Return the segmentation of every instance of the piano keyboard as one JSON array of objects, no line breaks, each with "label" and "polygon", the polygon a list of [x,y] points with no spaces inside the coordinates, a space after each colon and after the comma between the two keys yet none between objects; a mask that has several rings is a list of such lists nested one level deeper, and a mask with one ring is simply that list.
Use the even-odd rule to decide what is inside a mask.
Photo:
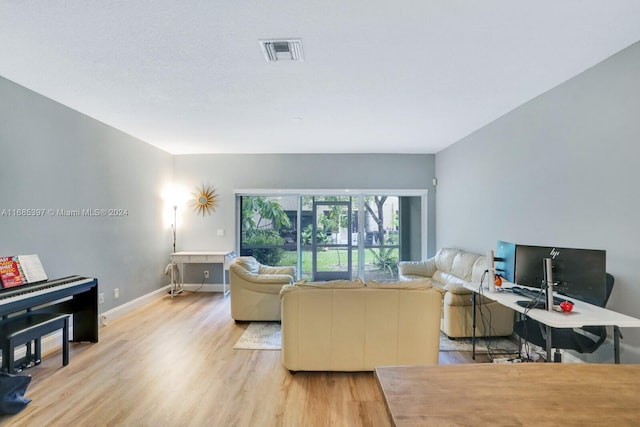
[{"label": "piano keyboard", "polygon": [[43,295],[61,290],[75,287],[87,283],[91,282],[95,279],[78,276],[71,276],[63,278],[36,284],[5,289],[0,291],[0,305],[10,304],[14,302]]}]

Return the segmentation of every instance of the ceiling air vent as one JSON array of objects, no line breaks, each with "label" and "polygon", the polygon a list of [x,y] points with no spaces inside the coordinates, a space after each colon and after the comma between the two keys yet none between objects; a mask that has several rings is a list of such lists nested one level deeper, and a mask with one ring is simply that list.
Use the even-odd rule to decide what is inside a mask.
[{"label": "ceiling air vent", "polygon": [[303,57],[301,40],[297,39],[287,39],[283,40],[260,40],[259,42],[266,60],[267,62],[288,61],[304,61]]}]

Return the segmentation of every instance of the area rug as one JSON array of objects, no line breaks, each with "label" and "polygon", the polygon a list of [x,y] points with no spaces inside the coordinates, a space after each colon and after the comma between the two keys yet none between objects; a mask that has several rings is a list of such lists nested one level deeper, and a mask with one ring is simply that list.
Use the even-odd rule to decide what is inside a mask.
[{"label": "area rug", "polygon": [[[281,347],[281,328],[279,322],[251,322],[238,341],[235,345],[233,349],[268,350],[279,350]],[[516,343],[506,338],[489,338],[491,339],[478,338],[476,341],[476,351],[487,351],[487,343],[490,350],[498,350],[510,352],[517,352],[518,347]],[[440,334],[440,351],[472,351],[472,344],[470,338],[449,339],[442,331]]]},{"label": "area rug", "polygon": [[281,330],[279,322],[251,322],[240,338],[234,346],[234,349],[265,350],[280,350],[281,346]]}]

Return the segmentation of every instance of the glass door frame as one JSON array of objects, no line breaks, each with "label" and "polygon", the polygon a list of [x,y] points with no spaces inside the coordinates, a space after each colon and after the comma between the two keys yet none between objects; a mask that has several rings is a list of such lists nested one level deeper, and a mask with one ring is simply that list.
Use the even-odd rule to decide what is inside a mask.
[{"label": "glass door frame", "polygon": [[[298,198],[297,209],[297,229],[301,231],[302,211],[302,196],[350,196],[358,199],[358,224],[364,224],[364,201],[366,196],[386,195],[402,197],[421,197],[421,219],[420,242],[422,257],[426,258],[428,251],[428,240],[429,236],[428,229],[429,216],[428,209],[428,189],[321,189],[238,189],[234,191],[235,201],[235,243],[236,253],[240,253],[241,243],[241,196],[260,196],[269,197],[290,196]],[[358,226],[358,259],[363,261],[365,256],[364,239],[364,227]],[[298,255],[296,269],[299,278],[302,268],[302,243],[300,238],[297,238],[297,249]],[[364,262],[358,262],[358,277],[364,278]]]},{"label": "glass door frame", "polygon": [[[347,201],[337,201],[317,200],[313,197],[312,209],[313,213],[312,243],[312,276],[314,281],[321,281],[339,279],[351,279],[353,270],[352,261],[352,239],[351,235],[352,213],[352,197]],[[347,206],[347,268],[346,272],[339,271],[334,273],[327,271],[318,271],[318,264],[317,260],[318,256],[318,222],[318,206]],[[328,248],[335,248],[339,250],[346,245],[338,243],[329,243],[322,245]],[[346,273],[347,277],[341,277]]]}]

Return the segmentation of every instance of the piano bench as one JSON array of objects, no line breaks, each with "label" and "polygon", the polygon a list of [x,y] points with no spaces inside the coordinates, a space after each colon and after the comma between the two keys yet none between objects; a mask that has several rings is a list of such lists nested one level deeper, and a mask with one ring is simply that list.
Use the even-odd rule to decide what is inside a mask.
[{"label": "piano bench", "polygon": [[[69,332],[68,328],[70,315],[57,313],[28,313],[30,312],[0,321],[0,345],[2,352],[2,363],[1,368],[3,372],[16,373],[22,369],[16,369],[15,348],[20,345],[26,344],[30,347],[32,341],[35,341],[36,345],[35,353],[36,359],[35,364],[40,363],[40,351],[41,337],[45,335],[56,331],[62,328],[62,349],[63,367],[69,364]],[[28,350],[27,358],[31,352]]]}]

